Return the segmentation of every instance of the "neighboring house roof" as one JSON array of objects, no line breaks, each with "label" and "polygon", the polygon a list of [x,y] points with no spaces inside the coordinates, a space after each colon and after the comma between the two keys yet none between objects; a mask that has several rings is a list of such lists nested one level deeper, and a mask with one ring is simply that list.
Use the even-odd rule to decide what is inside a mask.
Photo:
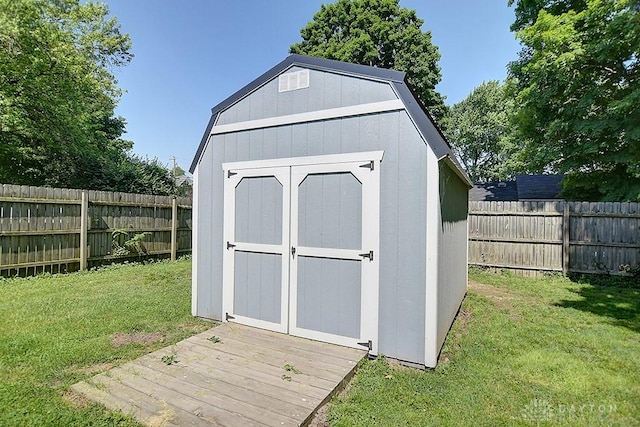
[{"label": "neighboring house roof", "polygon": [[533,200],[547,200],[560,199],[561,181],[564,175],[548,175],[538,174],[536,175],[516,175],[516,179],[512,181],[500,182],[477,183],[471,189],[469,193],[469,201],[510,201]]},{"label": "neighboring house roof", "polygon": [[506,182],[499,182],[477,183],[469,190],[469,201],[511,201],[518,200],[518,193],[517,186],[515,181],[508,181]]},{"label": "neighboring house roof", "polygon": [[448,159],[456,172],[471,187],[471,182],[453,154],[449,145],[431,117],[415,95],[406,80],[406,76],[404,72],[369,66],[313,57],[296,54],[292,54],[241,89],[211,109],[212,115],[190,167],[190,172],[193,173],[202,154],[218,114],[288,69],[294,66],[372,79],[389,82],[392,86],[405,106],[408,113],[439,160]]},{"label": "neighboring house roof", "polygon": [[183,185],[192,185],[193,183],[192,178],[188,176],[184,175],[176,177],[176,186],[179,187]]},{"label": "neighboring house roof", "polygon": [[558,199],[561,188],[561,182],[563,178],[563,175],[540,175],[517,175],[516,180],[518,191],[518,196],[520,200],[527,199]]}]

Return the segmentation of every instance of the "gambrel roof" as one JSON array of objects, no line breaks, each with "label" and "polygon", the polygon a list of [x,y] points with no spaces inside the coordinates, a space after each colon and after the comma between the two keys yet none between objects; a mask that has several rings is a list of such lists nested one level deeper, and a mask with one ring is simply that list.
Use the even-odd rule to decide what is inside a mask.
[{"label": "gambrel roof", "polygon": [[438,160],[447,160],[452,169],[471,187],[472,184],[461,167],[453,154],[450,146],[423,105],[413,93],[404,72],[369,66],[295,54],[292,54],[257,78],[212,108],[212,115],[210,119],[190,168],[190,172],[193,173],[206,146],[207,141],[218,116],[221,112],[252,93],[256,90],[282,73],[295,66],[314,70],[322,71],[372,80],[388,82],[404,105],[408,114],[436,156]]}]

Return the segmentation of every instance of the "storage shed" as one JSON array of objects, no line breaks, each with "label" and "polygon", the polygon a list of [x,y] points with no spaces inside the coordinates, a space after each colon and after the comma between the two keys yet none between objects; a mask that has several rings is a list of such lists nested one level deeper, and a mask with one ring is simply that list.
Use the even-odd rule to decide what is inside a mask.
[{"label": "storage shed", "polygon": [[331,343],[368,349],[373,356],[379,353],[417,366],[435,367],[439,352],[467,289],[467,208],[470,183],[456,161],[447,142],[412,93],[402,72],[293,54],[213,108],[212,114],[190,169],[194,176],[192,314],[206,318],[234,322]]}]

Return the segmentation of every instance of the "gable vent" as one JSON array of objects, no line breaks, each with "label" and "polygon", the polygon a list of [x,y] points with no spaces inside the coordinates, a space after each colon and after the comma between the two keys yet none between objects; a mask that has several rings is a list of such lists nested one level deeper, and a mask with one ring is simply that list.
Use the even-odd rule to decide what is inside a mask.
[{"label": "gable vent", "polygon": [[278,85],[278,91],[283,92],[306,88],[309,87],[309,70],[301,70],[301,71],[286,73],[279,76]]}]

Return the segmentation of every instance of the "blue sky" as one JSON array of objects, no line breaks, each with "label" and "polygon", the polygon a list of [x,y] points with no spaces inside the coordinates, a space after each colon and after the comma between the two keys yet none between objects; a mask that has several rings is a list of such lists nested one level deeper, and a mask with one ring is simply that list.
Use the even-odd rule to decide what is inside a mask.
[{"label": "blue sky", "polygon": [[[125,91],[116,113],[127,119],[127,139],[134,141],[134,153],[152,158],[156,157],[163,163],[169,165],[171,156],[176,156],[179,166],[188,169],[210,115],[212,107],[286,57],[291,44],[300,40],[299,31],[326,0],[104,0],[121,24],[123,30],[131,35],[135,58],[128,66],[114,71],[120,87]],[[506,64],[516,58],[519,46],[509,28],[513,20],[513,9],[507,7],[507,0],[400,0],[400,6],[414,9],[425,22],[423,30],[431,30],[434,44],[438,46],[442,57],[440,63],[443,79],[437,89],[446,97],[446,104],[453,104],[463,99],[483,81],[506,78]]]}]

